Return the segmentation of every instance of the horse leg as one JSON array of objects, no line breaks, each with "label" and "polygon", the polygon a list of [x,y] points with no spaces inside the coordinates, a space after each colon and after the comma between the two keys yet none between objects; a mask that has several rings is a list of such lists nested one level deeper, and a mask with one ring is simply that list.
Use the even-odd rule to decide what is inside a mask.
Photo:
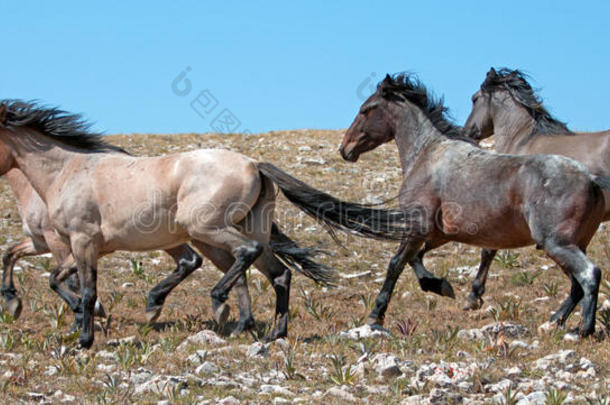
[{"label": "horse leg", "polygon": [[206,232],[199,232],[193,231],[189,232],[194,240],[231,252],[234,262],[221,279],[211,291],[212,308],[216,322],[223,327],[229,314],[230,309],[226,302],[230,290],[240,277],[245,276],[246,271],[256,260],[263,253],[263,245],[255,240],[248,238],[234,227],[226,227],[226,228],[210,230]]},{"label": "horse leg", "polygon": [[[561,245],[553,242],[545,244],[545,250],[550,257],[568,274],[579,284],[583,294],[582,315],[583,320],[580,329],[580,335],[584,337],[594,333],[595,327],[595,316],[599,287],[601,276],[601,271],[578,247],[571,245]],[[579,294],[578,288],[573,285],[571,295],[553,317],[558,324],[563,324],[574,308],[578,301],[576,300]]]},{"label": "horse leg", "polygon": [[80,288],[75,290],[67,285],[65,281],[77,272],[77,268],[74,266],[64,266],[60,265],[52,272],[49,278],[49,282],[50,288],[58,294],[66,303],[73,312],[75,317],[74,323],[71,331],[77,330],[82,322],[82,317],[81,298],[78,294]]},{"label": "horse leg", "polygon": [[90,348],[94,340],[94,309],[97,298],[97,271],[98,249],[95,239],[85,234],[71,235],[71,249],[77,266],[80,283],[82,298],[81,297],[82,329],[79,338],[79,345],[83,348]]},{"label": "horse leg", "polygon": [[571,275],[569,275],[571,282],[571,288],[569,296],[566,298],[560,307],[553,315],[549,321],[552,322],[557,323],[558,326],[563,327],[566,321],[569,316],[573,311],[584,295],[584,291],[576,279]]},{"label": "horse leg", "polygon": [[33,241],[31,238],[26,238],[19,243],[13,246],[4,254],[2,259],[3,263],[3,269],[1,291],[2,296],[5,300],[7,312],[15,319],[19,318],[22,310],[22,303],[15,288],[13,278],[13,270],[16,263],[22,257],[45,253],[45,251],[37,251]]},{"label": "horse leg", "polygon": [[[255,323],[251,308],[251,302],[245,274],[239,277],[234,287],[238,296],[239,312],[239,319],[237,325],[231,334],[236,335],[244,331],[252,329],[255,325]],[[236,260],[228,253],[220,249],[215,248],[199,241],[192,241],[193,245],[220,270],[226,274]]]},{"label": "horse leg", "polygon": [[265,341],[270,341],[287,336],[288,329],[289,307],[289,298],[291,278],[291,271],[277,259],[268,246],[256,263],[257,268],[269,279],[276,293],[276,304],[274,320],[274,327],[271,333],[265,337]]},{"label": "horse leg", "polygon": [[481,259],[478,271],[474,280],[472,283],[471,291],[467,297],[467,301],[462,309],[465,310],[474,310],[478,309],[482,306],[483,302],[482,296],[485,291],[485,286],[489,270],[494,258],[497,253],[497,250],[489,249],[481,249]]},{"label": "horse leg", "polygon": [[153,324],[160,315],[162,310],[163,305],[169,293],[181,282],[185,279],[193,272],[202,265],[202,258],[189,246],[184,244],[173,248],[165,250],[174,260],[177,265],[176,269],[167,277],[150,290],[146,306],[146,318],[149,325]]},{"label": "horse leg", "polygon": [[455,298],[455,294],[451,285],[446,279],[436,277],[426,269],[423,263],[423,257],[428,252],[447,243],[448,242],[439,240],[426,242],[424,247],[414,258],[409,261],[409,265],[411,266],[415,273],[422,291],[429,291],[442,296],[446,296],[451,298]]},{"label": "horse leg", "polygon": [[401,242],[399,249],[389,263],[384,283],[375,301],[375,305],[367,320],[367,324],[372,325],[383,325],[385,314],[395,285],[407,262],[411,260],[415,256],[422,245],[424,241],[417,239],[408,239]]}]

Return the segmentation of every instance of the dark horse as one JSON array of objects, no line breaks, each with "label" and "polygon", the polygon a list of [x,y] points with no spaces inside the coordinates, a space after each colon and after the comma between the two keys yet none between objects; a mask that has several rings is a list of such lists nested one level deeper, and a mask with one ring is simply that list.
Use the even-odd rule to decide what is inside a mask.
[{"label": "dark horse", "polygon": [[[189,242],[225,273],[211,293],[213,313],[217,323],[224,324],[229,310],[226,302],[230,289],[244,278],[246,270],[253,264],[268,278],[276,293],[275,324],[269,339],[287,336],[291,267],[318,282],[332,282],[334,272],[308,258],[311,250],[300,248],[279,230],[273,219],[277,186],[293,204],[328,227],[374,238],[402,239],[407,229],[404,213],[400,210],[387,211],[342,201],[310,187],[268,163],[258,162],[241,154],[225,150],[207,149],[154,157],[137,157],[129,155],[108,144],[97,134],[91,133],[79,116],[22,102],[0,102],[0,176],[17,167],[47,205],[50,224],[70,249],[79,275],[81,296],[69,294],[65,297],[71,308],[82,316],[82,331],[78,339],[81,347],[91,347],[94,339],[93,314],[97,293],[97,264],[99,257],[117,250],[142,251],[172,248]],[[74,267],[62,262],[52,277],[61,283],[75,271]]]},{"label": "dark horse", "polygon": [[[591,173],[601,176],[610,176],[610,131],[590,132],[573,132],[562,122],[556,119],[547,111],[522,72],[504,68],[497,70],[491,68],[480,88],[472,97],[472,109],[464,128],[464,134],[478,141],[494,135],[496,152],[529,155],[536,154],[556,154],[573,158],[586,166]],[[481,263],[464,309],[476,309],[480,307],[490,266],[497,250],[482,249]],[[610,220],[610,193],[604,191],[605,201],[605,220]],[[572,294],[582,297],[583,293],[578,283],[573,282],[572,286],[577,289]]]},{"label": "dark horse", "polygon": [[[531,156],[499,155],[482,150],[461,135],[461,131],[444,117],[445,107],[428,94],[424,86],[405,73],[392,77],[388,76],[379,84],[375,93],[364,102],[356,118],[344,136],[340,150],[344,159],[355,162],[361,154],[393,139],[398,146],[403,175],[399,198],[402,207],[410,217],[412,231],[401,243],[398,251],[389,263],[386,278],[367,323],[382,324],[395,284],[406,263],[414,258],[424,243],[441,244],[454,241],[492,249],[521,247],[534,244],[545,251],[584,290],[583,317],[580,334],[584,336],[592,334],[595,328],[595,314],[601,270],[583,253],[604,215],[604,201],[601,188],[610,186],[610,179],[594,177],[575,161],[560,156],[540,155]],[[561,325],[574,309],[574,301],[580,297],[569,296],[551,319]]]}]

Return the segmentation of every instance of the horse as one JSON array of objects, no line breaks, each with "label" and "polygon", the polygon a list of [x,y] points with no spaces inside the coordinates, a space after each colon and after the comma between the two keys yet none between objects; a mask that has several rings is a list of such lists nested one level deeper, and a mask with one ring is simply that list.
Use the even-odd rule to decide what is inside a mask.
[{"label": "horse", "polygon": [[[13,278],[13,269],[17,261],[24,257],[52,253],[57,263],[73,263],[69,247],[56,233],[50,224],[45,203],[31,186],[27,179],[19,169],[15,168],[8,171],[5,176],[16,198],[22,222],[22,228],[26,237],[22,240],[8,249],[2,258],[3,264],[2,286],[0,290],[5,301],[7,312],[16,319],[21,315],[22,303],[15,288]],[[151,324],[157,319],[167,296],[177,285],[201,265],[203,259],[191,248],[186,244],[165,250],[173,258],[177,266],[171,274],[149,292],[146,309],[147,322]],[[78,279],[76,274],[67,279],[65,284],[58,281],[55,272],[49,278],[50,287],[69,303],[79,291],[78,284]],[[101,302],[97,301],[95,307],[95,316],[106,317],[105,312]],[[80,327],[78,316],[75,316],[74,328]]]},{"label": "horse", "polygon": [[[370,325],[382,325],[396,283],[406,263],[414,258],[424,243],[439,245],[452,241],[493,249],[512,248],[534,245],[545,251],[584,292],[582,315],[583,319],[579,332],[583,336],[591,335],[595,329],[595,315],[601,271],[584,253],[604,214],[604,198],[601,190],[610,188],[610,179],[592,175],[579,163],[571,159],[554,155],[501,155],[481,149],[445,116],[446,109],[441,101],[428,94],[427,88],[411,75],[405,73],[392,76],[387,75],[379,84],[376,90],[362,105],[355,119],[344,135],[339,151],[345,160],[356,162],[361,154],[393,139],[398,147],[403,176],[398,202],[411,220],[411,229],[390,261],[383,285],[367,321]],[[571,294],[550,320],[562,326],[581,297]]]},{"label": "horse", "polygon": [[[494,135],[496,151],[502,153],[529,155],[534,154],[555,154],[570,157],[582,163],[591,173],[601,176],[610,176],[610,131],[590,132],[573,132],[562,122],[553,117],[543,105],[541,98],[535,94],[525,75],[521,71],[504,68],[497,70],[491,68],[480,88],[472,97],[472,109],[464,127],[464,135],[478,141]],[[464,307],[465,310],[480,308],[490,265],[497,252],[496,250],[483,249],[481,255],[481,263]],[[610,219],[610,193],[604,190],[605,202],[604,222]],[[571,283],[577,289],[572,293],[580,297],[583,293],[577,283]]]},{"label": "horse", "polygon": [[[140,251],[166,249],[190,242],[197,250],[226,272],[210,293],[214,319],[222,327],[230,310],[226,302],[230,290],[253,263],[270,281],[276,294],[274,326],[267,341],[287,336],[291,268],[320,283],[332,283],[336,277],[334,271],[311,260],[312,250],[300,247],[283,233],[273,219],[277,186],[292,203],[333,232],[337,230],[372,238],[401,240],[407,230],[404,213],[400,210],[384,210],[342,201],[311,187],[269,163],[259,162],[239,153],[220,149],[207,149],[154,157],[134,157],[105,142],[100,134],[93,133],[79,115],[20,101],[0,102],[0,176],[15,167],[20,169],[47,206],[49,218],[54,229],[70,247],[80,280],[81,298],[71,301],[71,309],[83,314],[79,345],[84,348],[90,348],[94,342],[93,309],[97,296],[97,261],[100,256],[117,250]],[[60,281],[73,272],[72,267],[59,266],[56,277]]]}]

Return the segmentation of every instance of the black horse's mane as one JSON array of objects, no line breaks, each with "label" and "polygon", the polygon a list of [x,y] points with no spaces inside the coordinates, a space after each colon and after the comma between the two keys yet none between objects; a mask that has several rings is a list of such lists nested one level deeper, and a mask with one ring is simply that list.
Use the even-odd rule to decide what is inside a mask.
[{"label": "black horse's mane", "polygon": [[40,132],[64,144],[83,150],[95,152],[118,152],[128,154],[125,150],[117,146],[104,142],[102,134],[90,131],[91,124],[84,120],[81,115],[69,113],[58,108],[43,106],[34,101],[29,102],[18,100],[0,100],[0,106],[6,107],[6,117],[0,125],[8,128],[27,127]]},{"label": "black horse's mane", "polygon": [[456,125],[452,121],[448,116],[448,108],[444,106],[442,98],[438,98],[431,94],[421,82],[414,75],[404,72],[392,76],[388,75],[378,86],[378,90],[386,98],[393,96],[401,99],[405,99],[414,104],[424,113],[431,122],[435,128],[448,138],[467,142],[478,146],[472,139],[463,135],[463,128]]},{"label": "black horse's mane", "polygon": [[564,122],[559,121],[550,114],[543,105],[542,100],[535,92],[527,80],[527,75],[518,70],[511,70],[507,68],[502,68],[497,70],[493,70],[489,72],[485,80],[481,86],[482,91],[490,92],[499,89],[508,91],[515,101],[522,105],[535,121],[535,127],[533,133],[537,134],[546,135],[559,134],[564,135],[573,133]]}]

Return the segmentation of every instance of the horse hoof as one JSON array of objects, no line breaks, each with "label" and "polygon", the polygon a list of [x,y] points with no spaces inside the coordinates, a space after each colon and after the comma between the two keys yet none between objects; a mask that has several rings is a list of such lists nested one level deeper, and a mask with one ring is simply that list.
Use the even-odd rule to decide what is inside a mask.
[{"label": "horse hoof", "polygon": [[79,346],[84,349],[90,349],[93,344],[94,339],[93,336],[87,337],[83,337],[82,333],[81,336],[79,339]]},{"label": "horse hoof", "polygon": [[106,318],[107,316],[104,309],[103,305],[98,301],[96,301],[94,308],[94,315],[97,317]]},{"label": "horse hoof", "polygon": [[442,296],[448,297],[454,299],[456,298],[454,291],[451,285],[447,280],[443,279],[441,283],[440,290]]},{"label": "horse hoof", "polygon": [[21,299],[17,297],[10,300],[7,305],[7,311],[15,320],[19,318],[22,311],[22,304]]},{"label": "horse hoof", "polygon": [[146,324],[149,326],[154,324],[154,323],[159,317],[161,313],[163,307],[159,307],[151,310],[147,310],[145,315],[146,317]]},{"label": "horse hoof", "polygon": [[224,303],[219,307],[217,308],[214,314],[214,318],[219,327],[223,328],[226,323],[227,320],[230,313],[230,308],[228,304]]}]

